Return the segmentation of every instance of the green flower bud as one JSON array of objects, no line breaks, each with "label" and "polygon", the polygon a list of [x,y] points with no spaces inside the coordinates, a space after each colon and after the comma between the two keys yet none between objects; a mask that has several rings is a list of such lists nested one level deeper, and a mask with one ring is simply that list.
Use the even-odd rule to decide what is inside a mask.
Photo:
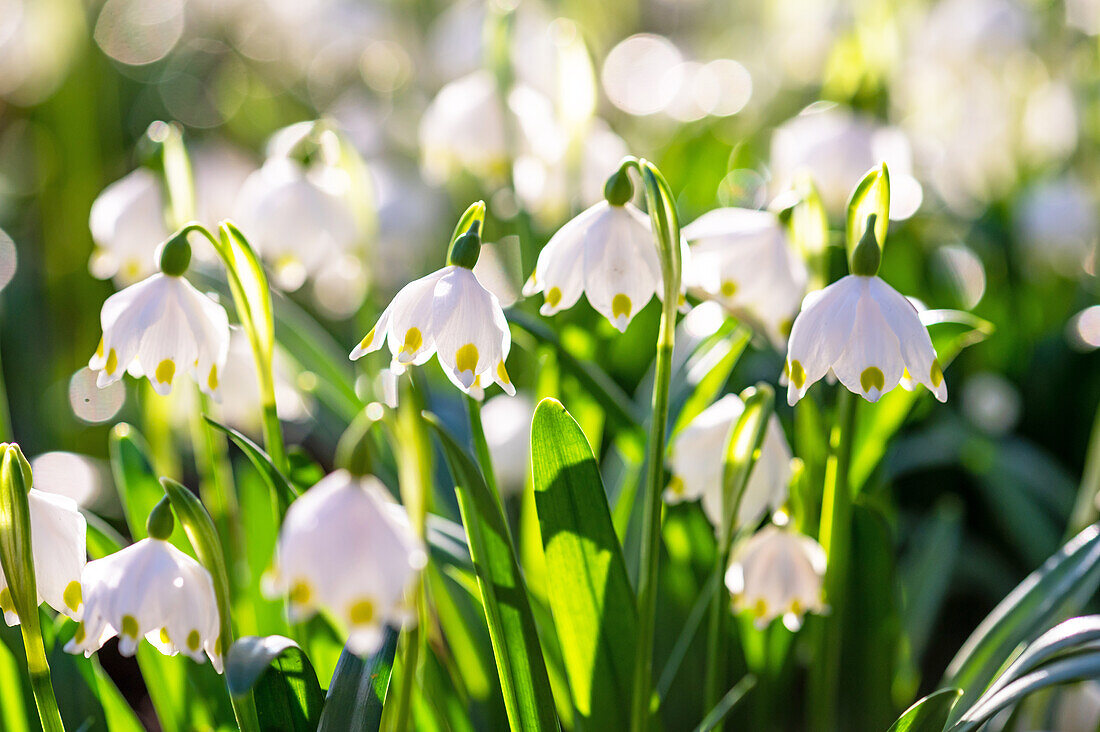
[{"label": "green flower bud", "polygon": [[193,226],[187,226],[181,229],[160,245],[158,256],[159,269],[165,274],[171,276],[182,276],[188,269],[191,258],[191,247],[187,239],[188,233],[192,230]]},{"label": "green flower bud", "polygon": [[610,176],[606,182],[604,188],[604,195],[609,204],[616,206],[624,206],[633,196],[634,189],[628,173],[625,167],[620,167],[617,171]]},{"label": "green flower bud", "polygon": [[173,532],[175,522],[169,497],[165,495],[156,505],[150,513],[147,519],[146,528],[149,537],[161,540],[168,540]]},{"label": "green flower bud", "polygon": [[15,612],[23,622],[33,617],[37,620],[38,595],[33,560],[28,492],[31,486],[31,473],[29,464],[16,443],[0,444],[0,550],[0,561],[12,598]]},{"label": "green flower bud", "polygon": [[466,232],[456,239],[449,253],[447,264],[459,266],[472,270],[478,260],[481,244],[479,233],[480,221],[474,220]]},{"label": "green flower bud", "polygon": [[852,274],[863,276],[873,276],[877,275],[881,262],[881,249],[877,241],[875,230],[877,214],[873,213],[868,216],[865,231],[852,253],[850,265],[850,270]]}]

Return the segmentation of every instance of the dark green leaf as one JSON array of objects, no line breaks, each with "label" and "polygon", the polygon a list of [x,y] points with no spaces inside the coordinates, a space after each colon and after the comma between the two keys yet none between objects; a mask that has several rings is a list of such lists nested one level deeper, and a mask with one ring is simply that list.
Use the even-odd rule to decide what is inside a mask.
[{"label": "dark green leaf", "polygon": [[318,732],[346,732],[351,730],[366,732],[376,732],[380,727],[383,705],[390,680],[399,633],[395,628],[387,627],[384,632],[382,644],[378,651],[368,659],[361,658],[346,648],[341,655],[334,673],[318,726]]},{"label": "dark green leaf", "polygon": [[262,729],[311,732],[317,729],[325,699],[309,659],[293,640],[280,636],[255,637],[249,636],[238,639],[230,649],[226,661],[225,674],[230,693],[239,696],[253,689],[258,717]]},{"label": "dark green leaf", "polygon": [[508,716],[513,730],[555,730],[558,725],[549,681],[524,580],[521,574],[506,522],[496,497],[489,492],[478,469],[434,415],[424,414],[439,438],[453,478],[471,555],[474,562]]},{"label": "dark green leaf", "polygon": [[955,705],[961,694],[961,690],[952,688],[939,690],[919,700],[903,713],[887,732],[942,732],[946,726],[950,712]]},{"label": "dark green leaf", "polygon": [[708,732],[719,727],[725,718],[733,708],[756,683],[755,677],[748,675],[744,677],[725,694],[718,703],[706,716],[695,729],[695,732]]}]

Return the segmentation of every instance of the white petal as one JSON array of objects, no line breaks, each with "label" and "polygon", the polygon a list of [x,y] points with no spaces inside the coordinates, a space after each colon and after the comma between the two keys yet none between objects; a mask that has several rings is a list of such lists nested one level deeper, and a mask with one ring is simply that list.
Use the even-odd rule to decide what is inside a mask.
[{"label": "white petal", "polygon": [[524,294],[529,296],[539,292],[543,292],[545,300],[539,311],[544,315],[552,315],[561,310],[571,308],[579,300],[584,288],[584,250],[589,229],[607,213],[608,203],[602,202],[588,208],[557,231],[539,254],[535,272],[524,288]]},{"label": "white petal", "polygon": [[849,342],[833,367],[837,377],[846,388],[872,402],[898,385],[904,368],[898,340],[883,316],[877,302],[866,290],[860,298]]},{"label": "white petal", "polygon": [[591,306],[605,316],[619,331],[624,331],[636,313],[661,289],[660,266],[656,248],[648,229],[635,215],[625,207],[609,207],[607,214],[589,230],[584,251],[585,292]]},{"label": "white petal", "polygon": [[496,297],[481,286],[472,271],[460,267],[456,267],[439,282],[433,318],[433,334],[440,362],[464,391],[473,386],[476,378],[485,374],[491,374],[506,357],[510,348],[510,335],[505,318]]},{"label": "white petal", "polygon": [[419,365],[427,362],[435,351],[435,344],[432,336],[433,330],[432,317],[435,310],[435,290],[438,283],[452,268],[446,267],[424,277],[407,284],[394,298],[389,308],[391,312],[387,340],[391,352],[398,363]]},{"label": "white petal", "polygon": [[849,275],[819,291],[808,294],[803,302],[802,310],[793,324],[788,347],[788,366],[790,381],[788,385],[788,402],[792,406],[803,396],[810,386],[824,376],[846,347],[854,325],[857,304],[865,287],[864,278]]},{"label": "white petal", "polygon": [[909,379],[903,378],[902,385],[907,381],[923,384],[943,403],[947,398],[946,384],[926,327],[921,323],[918,312],[909,300],[878,278],[874,278],[870,286],[870,293],[878,304],[886,321],[898,339],[902,357]]}]

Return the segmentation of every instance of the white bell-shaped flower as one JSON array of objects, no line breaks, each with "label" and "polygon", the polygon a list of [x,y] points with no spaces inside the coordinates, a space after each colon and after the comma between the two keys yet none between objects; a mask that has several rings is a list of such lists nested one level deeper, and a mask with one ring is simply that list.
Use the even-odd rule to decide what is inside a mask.
[{"label": "white bell-shaped flower", "polygon": [[803,615],[808,612],[820,614],[825,611],[822,595],[822,586],[826,565],[826,555],[821,546],[813,539],[789,529],[770,525],[762,529],[736,548],[725,578],[726,585],[732,596],[734,608],[738,611],[747,610],[754,616],[757,627],[764,628],[775,618],[782,616],[784,624],[794,632],[801,626]]},{"label": "white bell-shaped flower", "polygon": [[484,431],[500,493],[505,496],[521,494],[530,474],[530,433],[535,404],[528,394],[522,393],[513,398],[498,395],[486,401],[481,412],[484,425]]},{"label": "white bell-shaped flower", "polygon": [[942,403],[948,398],[942,370],[927,330],[912,303],[877,276],[848,275],[825,288],[807,295],[792,328],[785,371],[788,382],[788,403],[792,406],[803,397],[810,386],[831,371],[847,389],[873,402],[899,384],[908,391],[923,383]]},{"label": "white bell-shaped flower", "polygon": [[524,287],[523,294],[528,296],[542,292],[545,298],[540,313],[548,316],[573,306],[584,292],[591,306],[603,315],[622,333],[635,315],[656,295],[660,297],[663,291],[661,265],[647,216],[629,202],[619,206],[602,201],[587,209],[558,230],[539,254],[535,271]]},{"label": "white bell-shaped flower", "polygon": [[355,360],[388,344],[395,361],[401,366],[425,364],[436,353],[449,379],[464,392],[476,394],[494,380],[511,396],[515,391],[505,366],[511,343],[508,325],[497,298],[483,286],[470,268],[452,264],[410,283],[400,290],[374,326],[350,354],[350,359]]},{"label": "white bell-shaped flower", "polygon": [[400,624],[411,620],[408,601],[417,577],[427,560],[426,548],[411,528],[405,509],[393,501],[377,478],[369,477],[358,479],[345,471],[337,471],[324,478],[291,504],[281,528],[269,591],[288,594],[290,617],[300,620],[324,607],[345,622],[349,630],[348,646],[360,656],[377,650],[385,624]]},{"label": "white bell-shaped flower", "polygon": [[112,637],[118,636],[120,653],[133,656],[142,636],[166,656],[183,652],[197,662],[204,662],[204,652],[218,672],[222,670],[220,619],[212,578],[208,570],[165,540],[154,538],[146,538],[109,556],[87,563],[82,578],[84,608],[82,622],[65,648],[67,652],[91,655]]},{"label": "white bell-shaped flower", "polygon": [[114,278],[119,285],[128,285],[156,272],[155,246],[169,236],[165,220],[166,203],[156,174],[145,168],[138,168],[105,188],[93,203],[89,218],[90,231],[97,247],[88,266],[94,276],[101,279]]},{"label": "white bell-shaped flower", "polygon": [[[57,611],[78,619],[83,608],[80,578],[86,559],[86,521],[73,499],[32,488],[28,493],[33,561],[39,603],[44,602]],[[6,624],[14,625],[19,623],[10,589],[6,578],[0,568],[0,607]]]},{"label": "white bell-shaped flower", "polygon": [[[671,481],[663,496],[668,503],[701,499],[704,512],[716,528],[722,524],[724,458],[731,431],[744,409],[744,404],[737,394],[728,394],[704,410],[677,434],[670,445]],[[752,470],[738,509],[737,522],[740,526],[754,525],[769,512],[778,508],[786,501],[791,475],[791,451],[777,418],[772,414],[766,429],[760,455]]]},{"label": "white bell-shaped flower", "polygon": [[273,265],[275,281],[284,289],[295,290],[332,260],[355,248],[359,235],[355,215],[346,197],[348,178],[343,172],[324,165],[309,170],[290,158],[273,158],[247,178],[241,189],[237,203],[238,218],[242,229],[258,252]]},{"label": "white bell-shaped flower", "polygon": [[181,276],[158,273],[109,297],[104,303],[101,313],[103,336],[95,353],[89,361],[89,368],[98,372],[97,385],[102,388],[120,379],[126,370],[146,376],[159,394],[169,394],[177,371],[186,370],[203,391],[217,400],[220,374],[224,371],[229,345],[228,317],[225,308],[200,292]]},{"label": "white bell-shaped flower", "polygon": [[808,277],[806,266],[790,244],[784,228],[775,215],[766,211],[735,208],[721,208],[706,213],[683,229],[683,236],[691,246],[692,255],[689,269],[684,272],[689,288],[694,288],[719,301],[734,313],[758,324],[777,348],[785,344],[791,324],[804,294]]}]

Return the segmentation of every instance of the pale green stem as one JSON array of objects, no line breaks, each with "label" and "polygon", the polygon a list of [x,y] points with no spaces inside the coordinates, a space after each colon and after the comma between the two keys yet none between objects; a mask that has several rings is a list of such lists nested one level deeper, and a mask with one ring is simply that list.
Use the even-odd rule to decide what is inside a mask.
[{"label": "pale green stem", "polygon": [[481,403],[473,397],[467,396],[466,400],[470,427],[475,453],[485,481],[486,485],[499,502],[501,500],[489,449],[481,417]]},{"label": "pale green stem", "polygon": [[1100,512],[1097,502],[1100,497],[1100,406],[1098,406],[1086,455],[1083,474],[1066,539],[1075,535],[1097,520]]},{"label": "pale green stem", "polygon": [[10,441],[13,437],[10,417],[10,413],[6,389],[6,383],[3,373],[2,364],[0,364],[0,441],[5,442]]},{"label": "pale green stem", "polygon": [[52,685],[51,675],[44,649],[43,641],[37,615],[31,620],[26,618],[21,624],[21,629],[33,693],[44,732],[64,732],[64,726],[61,719]]},{"label": "pale green stem", "polygon": [[642,177],[655,238],[661,259],[663,279],[662,311],[657,342],[650,429],[646,460],[646,471],[638,585],[638,627],[632,694],[631,731],[644,732],[648,729],[653,695],[652,670],[660,546],[661,542],[662,494],[669,408],[669,387],[677,308],[680,296],[679,227],[674,202],[663,178],[656,169],[643,161],[627,159],[622,167],[634,167]]},{"label": "pale green stem", "polygon": [[827,556],[827,566],[824,582],[825,602],[830,606],[830,613],[819,625],[818,647],[810,683],[810,705],[813,728],[825,732],[838,728],[838,696],[841,668],[841,646],[844,617],[844,597],[847,580],[851,516],[851,491],[848,478],[858,399],[846,389],[838,386],[835,424],[830,435],[829,450],[825,476],[819,541]]}]

